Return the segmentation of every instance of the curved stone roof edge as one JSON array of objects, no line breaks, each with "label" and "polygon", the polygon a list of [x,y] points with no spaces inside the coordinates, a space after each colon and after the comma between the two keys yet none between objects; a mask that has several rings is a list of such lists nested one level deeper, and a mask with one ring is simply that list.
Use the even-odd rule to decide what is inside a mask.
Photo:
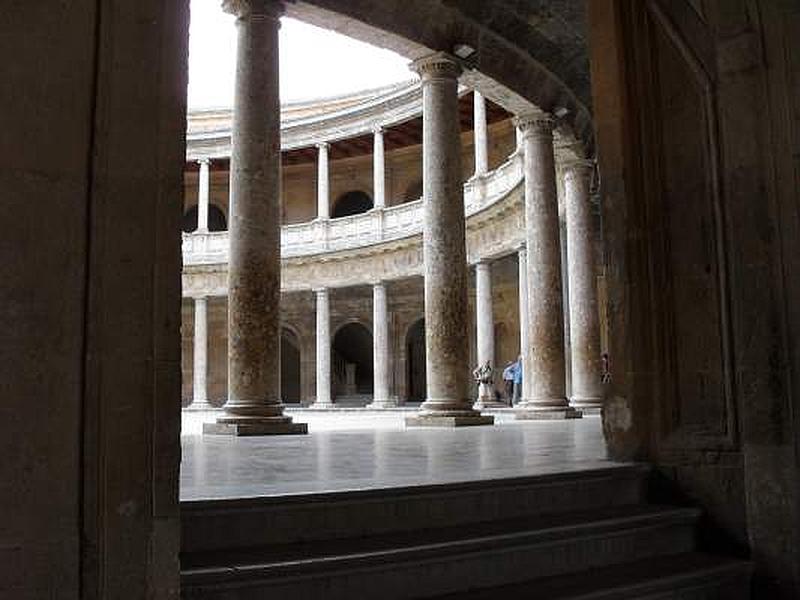
[{"label": "curved stone roof edge", "polygon": [[[422,111],[422,95],[420,81],[414,80],[395,85],[356,92],[356,96],[365,100],[346,107],[293,120],[281,120],[281,150],[289,150],[311,146],[317,143],[337,141],[367,134],[376,126],[387,127],[399,124],[419,116]],[[208,114],[216,113],[221,121],[227,122],[228,127],[192,133],[192,112],[188,116],[186,158],[192,160],[203,158],[228,158],[230,154],[230,145],[232,109],[200,111]],[[469,92],[469,87],[461,85],[458,94],[463,95]],[[370,93],[384,92],[377,97],[369,97]]]}]

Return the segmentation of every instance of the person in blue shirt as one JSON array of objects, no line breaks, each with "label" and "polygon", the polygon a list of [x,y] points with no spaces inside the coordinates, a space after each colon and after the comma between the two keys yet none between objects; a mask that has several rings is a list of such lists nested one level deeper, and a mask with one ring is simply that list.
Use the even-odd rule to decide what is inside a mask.
[{"label": "person in blue shirt", "polygon": [[503,371],[502,376],[505,386],[505,393],[509,406],[513,406],[514,380],[514,375],[516,362],[512,361],[509,361]]},{"label": "person in blue shirt", "polygon": [[523,369],[522,360],[522,356],[519,356],[513,367],[513,393],[512,406],[521,400],[522,392]]},{"label": "person in blue shirt", "polygon": [[519,402],[522,392],[521,388],[522,382],[522,358],[520,355],[515,362],[508,363],[503,372],[503,377],[506,387],[506,394],[508,398],[510,407]]}]

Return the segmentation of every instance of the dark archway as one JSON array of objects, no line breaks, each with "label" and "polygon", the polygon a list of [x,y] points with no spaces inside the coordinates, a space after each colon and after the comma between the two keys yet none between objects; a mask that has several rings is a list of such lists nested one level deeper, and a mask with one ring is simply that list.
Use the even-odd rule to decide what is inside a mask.
[{"label": "dark archway", "polygon": [[425,324],[424,319],[418,319],[408,330],[406,337],[407,377],[407,401],[416,402],[424,402],[426,395],[426,360],[425,337]]},{"label": "dark archway", "polygon": [[[208,211],[208,231],[212,232],[227,231],[227,221],[224,213],[220,208],[213,204],[209,204]],[[182,221],[182,230],[186,233],[190,233],[197,230],[198,222],[198,209],[197,205],[193,205],[184,213]]]},{"label": "dark archway", "polygon": [[333,391],[336,397],[371,394],[373,390],[373,338],[371,333],[363,324],[353,322],[343,326],[336,333],[333,340],[332,349]]},{"label": "dark archway", "polygon": [[334,203],[331,217],[336,218],[343,217],[363,213],[373,208],[373,202],[370,196],[366,192],[359,190],[353,190],[342,194]]},{"label": "dark archway", "polygon": [[284,403],[300,403],[301,399],[301,361],[300,344],[296,335],[290,330],[286,328],[282,328],[281,335],[281,395]]}]

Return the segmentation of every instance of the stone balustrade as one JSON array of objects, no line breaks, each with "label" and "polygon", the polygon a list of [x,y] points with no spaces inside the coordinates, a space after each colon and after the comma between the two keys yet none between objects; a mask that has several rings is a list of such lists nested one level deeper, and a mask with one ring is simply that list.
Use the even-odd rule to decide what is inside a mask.
[{"label": "stone balustrade", "polygon": [[[421,234],[423,226],[423,209],[421,199],[382,209],[375,209],[360,214],[328,220],[317,220],[283,226],[281,230],[281,258],[291,258],[351,250],[407,238]],[[465,215],[467,219],[504,199],[522,180],[522,164],[520,155],[514,154],[504,163],[488,174],[469,180],[465,185]],[[227,264],[229,240],[227,231],[219,232],[193,233],[183,234],[183,259],[185,267]]]}]

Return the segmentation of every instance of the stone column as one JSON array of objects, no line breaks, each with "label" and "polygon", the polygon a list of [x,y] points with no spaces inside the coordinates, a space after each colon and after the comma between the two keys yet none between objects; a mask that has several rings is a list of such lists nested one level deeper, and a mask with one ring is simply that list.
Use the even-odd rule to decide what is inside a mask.
[{"label": "stone column", "polygon": [[481,176],[488,172],[488,135],[485,100],[481,93],[476,90],[473,91],[474,99],[474,124],[473,128],[474,140],[474,149],[475,165],[474,176]]},{"label": "stone column", "polygon": [[449,426],[491,424],[493,419],[473,410],[466,379],[468,370],[468,344],[467,275],[463,187],[461,179],[461,151],[457,88],[461,67],[454,58],[444,53],[437,53],[414,61],[412,66],[422,78],[423,108],[423,195],[424,221],[423,238],[427,397],[417,416],[406,419],[406,425]]},{"label": "stone column", "polygon": [[198,199],[198,220],[197,233],[208,233],[208,216],[210,188],[210,163],[209,159],[205,158],[199,160]]},{"label": "stone column", "polygon": [[593,250],[589,188],[593,165],[588,160],[570,162],[564,168],[569,294],[569,310],[572,376],[570,405],[577,408],[600,409],[602,405],[601,363],[600,335],[595,268],[595,259]]},{"label": "stone column", "polygon": [[517,413],[517,419],[536,419],[573,418],[581,414],[568,406],[565,389],[566,379],[564,348],[564,318],[562,300],[561,262],[552,119],[543,112],[518,119],[517,124],[522,129],[524,153],[525,199],[528,304],[528,326],[527,343],[523,353],[523,398]]},{"label": "stone column", "polygon": [[[480,261],[475,266],[476,303],[475,307],[476,323],[477,367],[481,367],[487,363],[494,369],[495,363],[494,328],[490,262]],[[476,408],[481,408],[497,404],[494,397],[494,382],[487,384],[480,384]]]},{"label": "stone column", "polygon": [[373,386],[374,390],[371,408],[384,408],[396,406],[396,402],[391,399],[390,394],[389,336],[389,319],[386,286],[383,282],[373,284]]},{"label": "stone column", "polygon": [[207,399],[207,297],[195,297],[194,302],[194,329],[193,352],[193,398],[190,408],[197,409],[212,409]]},{"label": "stone column", "polygon": [[325,288],[315,289],[316,301],[316,398],[313,407],[320,408],[330,407],[332,403],[331,386],[331,349],[329,291]]},{"label": "stone column", "polygon": [[329,180],[329,143],[320,143],[316,145],[318,150],[317,179],[317,210],[319,219],[329,219],[330,215]]},{"label": "stone column", "polygon": [[520,346],[519,355],[524,356],[525,350],[528,346],[528,334],[529,330],[528,321],[528,295],[527,272],[527,252],[525,246],[523,245],[518,248],[518,282],[519,304],[519,320]]},{"label": "stone column", "polygon": [[280,390],[280,127],[278,40],[279,18],[283,12],[283,4],[275,0],[225,0],[223,8],[237,16],[237,64],[232,132],[230,244],[228,274],[229,329],[228,356],[228,401],[225,407],[227,415],[204,427],[205,432],[238,435],[254,435],[278,433],[306,433],[306,424],[294,424],[283,412]]},{"label": "stone column", "polygon": [[383,130],[379,127],[374,129],[373,170],[373,204],[374,208],[384,208],[386,203],[385,196],[385,163],[384,140]]}]

